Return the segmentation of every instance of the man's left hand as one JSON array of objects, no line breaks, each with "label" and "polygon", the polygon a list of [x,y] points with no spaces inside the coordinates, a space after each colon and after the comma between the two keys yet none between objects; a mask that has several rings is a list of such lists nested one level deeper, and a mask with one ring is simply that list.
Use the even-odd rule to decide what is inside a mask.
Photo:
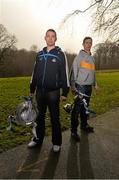
[{"label": "man's left hand", "polygon": [[96,91],[96,93],[99,93],[100,89],[98,85],[97,85],[94,87]]}]

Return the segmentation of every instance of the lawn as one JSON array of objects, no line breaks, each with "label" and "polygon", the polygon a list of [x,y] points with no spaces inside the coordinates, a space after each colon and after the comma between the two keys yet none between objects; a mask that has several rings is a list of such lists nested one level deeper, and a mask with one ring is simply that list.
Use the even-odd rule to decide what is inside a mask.
[{"label": "lawn", "polygon": [[[32,135],[31,131],[32,127],[32,126],[25,127],[21,126],[17,126],[13,125],[14,131],[8,131],[5,129],[9,126],[8,119],[9,114],[14,114],[16,107],[19,103],[23,101],[23,96],[28,96],[29,92],[29,87],[30,77],[18,77],[16,78],[0,78],[0,152],[2,152],[18,145],[29,141]],[[94,90],[93,92],[90,105],[90,109],[94,110],[97,114],[98,115],[104,113],[117,106],[119,106],[119,72],[97,72],[97,81],[100,87],[100,91],[97,95]],[[66,130],[66,129],[70,128],[70,115],[65,112],[62,107],[64,103],[60,105],[60,108],[61,112],[60,119],[61,119],[62,131]],[[49,114],[47,111],[46,122],[46,135],[47,135],[51,134],[51,128],[49,116]],[[72,92],[70,92],[67,99],[67,103],[69,103],[73,101],[73,97],[71,93]]]}]

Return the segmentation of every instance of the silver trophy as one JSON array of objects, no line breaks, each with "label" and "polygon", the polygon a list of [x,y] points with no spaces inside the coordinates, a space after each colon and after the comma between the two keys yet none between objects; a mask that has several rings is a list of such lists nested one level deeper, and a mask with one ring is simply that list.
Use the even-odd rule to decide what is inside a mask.
[{"label": "silver trophy", "polygon": [[7,130],[11,130],[13,129],[12,127],[12,123],[16,124],[17,125],[23,125],[21,126],[29,125],[33,124],[34,127],[35,122],[38,112],[37,107],[35,103],[33,103],[32,98],[33,97],[24,97],[24,101],[17,106],[16,109],[14,117],[13,115],[9,115],[8,119],[9,121],[9,128],[8,126]]}]

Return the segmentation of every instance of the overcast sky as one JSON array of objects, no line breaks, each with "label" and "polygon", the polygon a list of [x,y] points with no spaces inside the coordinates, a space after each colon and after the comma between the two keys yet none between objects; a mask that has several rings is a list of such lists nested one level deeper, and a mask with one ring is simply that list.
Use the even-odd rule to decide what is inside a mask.
[{"label": "overcast sky", "polygon": [[44,37],[46,30],[50,28],[54,28],[57,32],[58,38],[56,45],[58,45],[64,49],[66,51],[75,52],[77,53],[82,46],[82,41],[85,36],[92,36],[94,40],[94,45],[97,41],[90,31],[91,18],[90,17],[90,11],[84,14],[81,14],[72,18],[68,21],[66,23],[64,26],[61,26],[61,23],[64,17],[68,14],[72,12],[77,9],[83,10],[87,8],[90,4],[90,0],[82,0],[84,1],[76,0],[0,0],[0,23],[1,23],[7,28],[8,32],[9,32],[15,35],[18,40],[17,45],[18,48],[24,48],[29,49],[33,44],[37,45],[40,50],[45,44]]}]

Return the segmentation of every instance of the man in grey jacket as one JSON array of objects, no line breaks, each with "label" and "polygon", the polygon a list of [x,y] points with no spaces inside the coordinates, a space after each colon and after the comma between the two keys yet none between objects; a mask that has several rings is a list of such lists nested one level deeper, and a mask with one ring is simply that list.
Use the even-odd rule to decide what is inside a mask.
[{"label": "man in grey jacket", "polygon": [[[94,86],[97,91],[98,89],[98,87],[96,82],[95,73],[95,61],[93,56],[91,55],[92,39],[91,37],[85,37],[83,41],[83,45],[84,49],[79,52],[79,53],[74,60],[72,68],[71,84],[72,92],[76,94],[78,91],[78,93],[80,92],[86,95],[87,97],[84,96],[83,99],[84,99],[86,104],[87,104],[87,108],[89,105],[90,98],[92,91],[92,86]],[[88,122],[87,124],[88,116],[84,103],[81,103],[80,99],[75,101],[74,102],[74,106],[71,115],[71,136],[77,141],[81,140],[80,139],[79,134],[78,136],[77,130],[79,123],[78,118],[80,112],[80,121],[81,119],[80,129],[88,133],[94,131],[93,127],[89,126]]]}]

